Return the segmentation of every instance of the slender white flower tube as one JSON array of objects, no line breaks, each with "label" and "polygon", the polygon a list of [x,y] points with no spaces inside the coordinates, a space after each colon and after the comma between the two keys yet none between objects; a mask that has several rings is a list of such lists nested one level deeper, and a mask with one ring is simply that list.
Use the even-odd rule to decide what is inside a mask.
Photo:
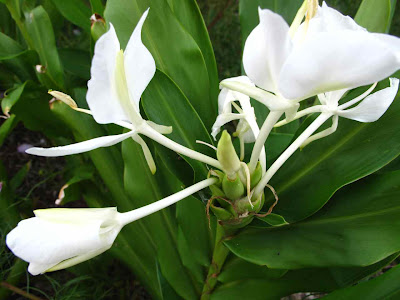
[{"label": "slender white flower tube", "polygon": [[123,226],[158,211],[175,203],[202,189],[214,184],[218,180],[214,178],[209,178],[168,197],[140,208],[124,213],[118,213],[116,208],[87,208],[75,209],[57,208],[34,210],[35,217],[23,220],[6,236],[6,244],[15,255],[29,263],[28,271],[33,275],[67,268],[92,258],[104,252],[110,248]]}]

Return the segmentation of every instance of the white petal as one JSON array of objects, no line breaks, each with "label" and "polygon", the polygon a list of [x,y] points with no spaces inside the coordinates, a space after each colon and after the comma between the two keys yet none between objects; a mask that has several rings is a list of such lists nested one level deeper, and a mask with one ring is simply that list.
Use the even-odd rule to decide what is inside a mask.
[{"label": "white petal", "polygon": [[398,37],[386,34],[378,33],[372,33],[373,36],[377,39],[384,43],[386,46],[397,54],[397,58],[399,62],[400,60],[400,38]]},{"label": "white petal", "polygon": [[69,224],[52,222],[35,217],[21,221],[7,236],[6,241],[7,245],[14,254],[24,260],[35,264],[46,265],[56,264],[66,259],[102,248],[109,244],[109,240],[101,238],[100,229],[101,221],[90,223],[85,225],[75,224]]},{"label": "white petal", "polygon": [[361,122],[373,122],[379,119],[386,111],[389,107],[393,101],[397,93],[399,85],[399,80],[396,78],[390,78],[390,87],[386,88],[368,96],[361,103],[355,107],[350,109],[339,111],[338,115],[343,117]]},{"label": "white petal", "polygon": [[30,274],[35,276],[36,275],[42,274],[46,272],[49,269],[57,264],[58,263],[48,264],[40,264],[32,262],[31,262],[28,267],[28,270]]},{"label": "white petal", "polygon": [[332,108],[336,108],[338,105],[339,101],[348,90],[349,89],[340,89],[342,90],[338,90],[325,93],[325,97],[326,103],[323,104],[325,104],[329,107]]},{"label": "white petal", "polygon": [[95,46],[91,69],[91,78],[88,83],[87,101],[94,118],[97,122],[103,124],[129,120],[122,107],[114,90],[114,75],[116,63],[116,56],[120,49],[120,45],[114,28],[111,23],[109,31],[100,37]]},{"label": "white petal", "polygon": [[366,29],[358,25],[351,17],[342,15],[340,12],[334,9],[327,6],[325,1],[322,6],[318,8],[317,14],[309,21],[308,26],[306,22],[302,24],[297,31],[293,39],[293,43],[297,46],[306,40],[312,38],[315,34],[323,32],[332,32],[345,30],[362,31],[366,31]]},{"label": "white petal", "polygon": [[142,42],[141,35],[142,26],[146,19],[149,9],[147,9],[140,19],[130,38],[124,53],[125,67],[126,76],[129,92],[130,90],[130,95],[136,105],[137,112],[139,112],[139,104],[141,95],[155,74],[156,68],[154,59],[149,51]]},{"label": "white petal", "polygon": [[104,208],[61,208],[39,209],[34,211],[35,216],[39,218],[44,220],[56,222],[71,223],[87,223],[89,219],[90,221],[110,219],[115,219],[118,214],[116,207],[108,207]]},{"label": "white petal", "polygon": [[212,127],[212,132],[211,134],[215,141],[217,135],[220,131],[222,126],[234,120],[236,120],[244,117],[245,116],[241,114],[228,113],[224,114],[219,114],[215,122]]},{"label": "white petal", "polygon": [[321,33],[306,41],[291,54],[282,69],[279,85],[280,92],[288,99],[304,98],[321,93],[334,90],[355,88],[356,87],[370,84],[383,79],[389,76],[400,68],[400,62],[396,53],[383,42],[374,37],[374,35],[367,32],[353,31],[348,30],[335,33]]},{"label": "white petal", "polygon": [[[246,95],[236,91],[230,90],[221,86],[221,91],[218,98],[218,102],[219,114],[224,113],[232,113],[232,108],[231,103],[235,101],[239,101],[244,112],[245,112],[251,108],[250,97]],[[247,84],[250,86],[255,87],[255,84],[246,76],[240,76],[236,77],[230,78],[223,80],[223,82],[239,82]]]},{"label": "white petal", "polygon": [[100,137],[85,141],[69,145],[50,148],[41,148],[35,147],[27,149],[26,153],[34,155],[50,157],[64,156],[69,155],[81,153],[93,150],[102,147],[106,147],[114,145],[135,134],[136,134],[135,130],[126,133],[117,135],[106,136]]},{"label": "white petal", "polygon": [[277,88],[279,75],[281,69],[292,48],[292,44],[289,34],[289,27],[281,16],[266,9],[263,10],[259,9],[260,24],[256,26],[254,30],[250,34],[246,41],[243,54],[243,63],[246,74],[256,85],[268,91],[277,92]]}]

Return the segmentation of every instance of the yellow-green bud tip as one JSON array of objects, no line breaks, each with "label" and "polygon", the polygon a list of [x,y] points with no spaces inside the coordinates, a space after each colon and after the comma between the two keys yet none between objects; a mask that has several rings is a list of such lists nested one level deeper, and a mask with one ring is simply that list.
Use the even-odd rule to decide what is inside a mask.
[{"label": "yellow-green bud tip", "polygon": [[236,178],[236,174],[240,169],[240,161],[238,156],[232,143],[231,138],[229,134],[225,129],[222,134],[220,139],[218,143],[217,152],[217,157],[222,166],[223,170],[229,178]]}]

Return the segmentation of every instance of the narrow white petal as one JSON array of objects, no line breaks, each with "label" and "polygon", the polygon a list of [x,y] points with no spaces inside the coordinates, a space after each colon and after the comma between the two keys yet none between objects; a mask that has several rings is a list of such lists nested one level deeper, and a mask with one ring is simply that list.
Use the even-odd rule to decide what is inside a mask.
[{"label": "narrow white petal", "polygon": [[114,28],[111,23],[109,31],[100,37],[95,46],[91,69],[91,78],[88,83],[87,101],[94,118],[97,122],[102,124],[107,123],[112,123],[124,120],[127,121],[129,119],[122,107],[114,90],[114,75],[117,55],[120,49],[120,45]]},{"label": "narrow white petal", "polygon": [[338,115],[343,117],[361,122],[373,122],[379,119],[386,111],[389,107],[393,101],[397,93],[399,85],[399,80],[396,78],[390,78],[390,87],[384,89],[374,93],[365,98],[360,104],[353,108],[339,111]]},{"label": "narrow white petal", "polygon": [[243,54],[243,63],[246,74],[256,85],[268,91],[277,92],[279,74],[284,63],[292,48],[292,44],[289,34],[289,27],[281,16],[266,9],[263,10],[259,9],[260,24],[256,26],[254,30],[250,34],[246,41]]},{"label": "narrow white petal", "polygon": [[368,32],[344,30],[339,32],[320,33],[305,42],[290,55],[282,69],[279,85],[280,92],[288,99],[304,98],[321,93],[334,90],[355,88],[356,87],[370,84],[383,79],[389,76],[400,68],[400,62],[396,53],[391,48]]},{"label": "narrow white petal", "polygon": [[85,141],[69,145],[50,148],[41,148],[35,147],[27,149],[26,153],[39,156],[53,157],[71,155],[85,152],[93,150],[102,147],[106,147],[114,145],[135,134],[136,134],[135,130],[126,133],[117,135],[106,136],[100,137]]},{"label": "narrow white petal", "polygon": [[116,217],[118,213],[116,207],[107,207],[105,208],[59,208],[39,209],[34,211],[35,216],[39,218],[44,220],[56,222],[73,223],[77,224],[80,223],[85,223],[89,220],[93,221],[96,220],[112,219]]},{"label": "narrow white petal", "polygon": [[[219,114],[224,113],[231,113],[232,111],[231,103],[237,100],[241,103],[242,110],[246,112],[250,107],[251,109],[250,98],[248,95],[225,88],[221,84],[221,91],[218,98],[218,102]],[[246,76],[239,76],[237,77],[230,78],[223,80],[224,83],[228,82],[232,82],[232,83],[236,82],[243,83],[249,86],[255,87],[255,84]]]},{"label": "narrow white petal", "polygon": [[240,114],[228,113],[224,114],[220,114],[217,118],[215,122],[212,127],[212,132],[211,134],[215,141],[217,135],[220,131],[222,126],[234,120],[244,118],[244,115]]},{"label": "narrow white petal", "polygon": [[148,85],[155,73],[156,67],[154,59],[149,51],[142,42],[141,35],[142,26],[145,21],[149,11],[149,9],[147,9],[140,19],[129,40],[124,54],[125,62],[125,70],[128,87],[131,97],[135,103],[137,111],[139,112],[139,104],[141,95]]}]

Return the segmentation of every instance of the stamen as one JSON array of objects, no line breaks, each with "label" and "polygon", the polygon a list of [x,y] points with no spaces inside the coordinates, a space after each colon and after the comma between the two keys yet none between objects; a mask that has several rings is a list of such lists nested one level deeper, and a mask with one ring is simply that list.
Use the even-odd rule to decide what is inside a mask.
[{"label": "stamen", "polygon": [[350,101],[347,102],[339,106],[338,109],[342,110],[347,108],[353,105],[362,100],[370,94],[375,88],[377,84],[377,82],[375,82],[368,90],[359,96]]},{"label": "stamen", "polygon": [[216,147],[206,142],[200,140],[196,140],[196,143],[205,145],[211,148],[216,151],[217,149]]}]

